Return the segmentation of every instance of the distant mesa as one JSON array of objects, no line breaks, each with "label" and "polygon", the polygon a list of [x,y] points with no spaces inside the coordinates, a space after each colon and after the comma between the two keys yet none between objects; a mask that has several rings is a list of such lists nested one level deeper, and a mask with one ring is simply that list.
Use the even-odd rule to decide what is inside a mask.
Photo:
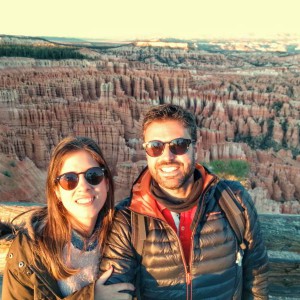
[{"label": "distant mesa", "polygon": [[178,49],[189,50],[188,43],[176,42],[171,42],[153,41],[136,41],[138,42],[134,42],[134,45],[138,47],[154,47],[165,48]]}]

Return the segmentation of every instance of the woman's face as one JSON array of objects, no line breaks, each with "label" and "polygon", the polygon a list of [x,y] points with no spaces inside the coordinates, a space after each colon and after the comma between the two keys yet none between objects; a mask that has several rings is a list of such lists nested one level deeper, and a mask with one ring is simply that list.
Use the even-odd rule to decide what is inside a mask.
[{"label": "woman's face", "polygon": [[[105,177],[98,185],[93,185],[88,183],[83,174],[78,175],[79,180],[77,186],[71,190],[65,190],[57,183],[55,192],[57,196],[61,201],[63,205],[66,209],[78,222],[82,224],[87,232],[91,234],[94,228],[98,215],[106,200],[109,185],[107,180]],[[66,156],[59,175],[71,172],[78,173],[85,172],[89,169],[95,167],[99,167],[99,163],[85,150],[78,150],[80,151],[73,152]]]}]

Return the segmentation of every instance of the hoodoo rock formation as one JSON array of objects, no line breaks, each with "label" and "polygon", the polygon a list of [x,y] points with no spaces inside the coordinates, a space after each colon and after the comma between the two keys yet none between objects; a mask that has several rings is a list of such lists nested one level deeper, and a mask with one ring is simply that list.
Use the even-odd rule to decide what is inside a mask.
[{"label": "hoodoo rock formation", "polygon": [[249,161],[251,169],[250,177],[251,185],[250,191],[260,212],[271,212],[300,213],[300,102],[299,55],[283,57],[273,53],[250,56],[241,52],[235,55],[230,52],[210,53],[200,49],[187,50],[129,46],[100,50],[91,59],[54,61],[25,58],[0,58],[0,187],[0,201],[44,201],[44,178],[51,151],[61,138],[70,135],[84,135],[95,139],[100,145],[115,176],[116,192],[118,200],[129,194],[131,184],[145,164],[145,155],[142,149],[141,127],[144,114],[150,106],[162,103],[176,103],[195,113],[198,127],[198,160],[206,162],[217,159],[240,159]]}]

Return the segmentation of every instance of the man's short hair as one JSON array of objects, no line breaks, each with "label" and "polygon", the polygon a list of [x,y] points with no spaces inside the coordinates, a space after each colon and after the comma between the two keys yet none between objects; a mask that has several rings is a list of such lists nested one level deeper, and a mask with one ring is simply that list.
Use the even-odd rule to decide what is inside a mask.
[{"label": "man's short hair", "polygon": [[185,128],[189,130],[192,140],[197,141],[197,126],[195,116],[190,112],[184,109],[180,106],[172,104],[164,104],[162,105],[155,106],[148,111],[145,116],[142,124],[143,136],[144,136],[145,131],[149,125],[153,122],[158,121],[175,120],[181,122]]}]

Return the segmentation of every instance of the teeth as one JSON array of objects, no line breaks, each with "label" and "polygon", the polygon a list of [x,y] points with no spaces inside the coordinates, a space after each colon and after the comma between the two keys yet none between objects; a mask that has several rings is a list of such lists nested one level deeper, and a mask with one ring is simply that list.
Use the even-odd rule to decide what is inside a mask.
[{"label": "teeth", "polygon": [[160,169],[164,172],[171,172],[176,170],[178,168],[176,167],[163,167]]},{"label": "teeth", "polygon": [[93,201],[93,198],[81,198],[83,199],[78,199],[76,202],[79,204],[87,204]]}]

